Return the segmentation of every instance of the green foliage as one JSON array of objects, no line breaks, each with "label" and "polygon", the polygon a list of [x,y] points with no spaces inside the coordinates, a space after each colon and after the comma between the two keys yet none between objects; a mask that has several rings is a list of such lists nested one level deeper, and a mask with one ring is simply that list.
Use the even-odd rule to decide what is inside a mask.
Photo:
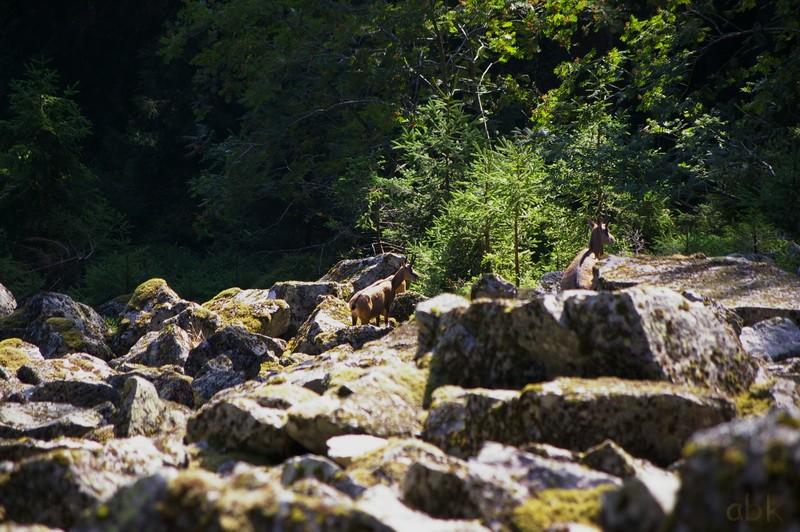
[{"label": "green foliage", "polygon": [[76,92],[74,87],[58,89],[58,74],[43,63],[34,63],[27,66],[23,77],[12,81],[10,86],[9,107],[11,119],[0,121],[0,215],[6,228],[11,228],[15,236],[53,231],[53,218],[40,214],[66,210],[86,192],[86,186],[96,178],[80,160],[80,143],[90,134],[90,123],[81,113],[73,98]]},{"label": "green foliage", "polygon": [[[121,19],[113,42],[126,45],[121,57],[136,57],[109,76],[107,66],[78,68],[62,57],[57,67],[92,92],[87,97],[61,85],[53,67],[29,59],[58,48],[58,41],[19,22],[0,28],[0,42],[25,44],[3,62],[17,78],[0,91],[7,98],[0,114],[0,279],[20,297],[42,288],[70,290],[96,303],[151,277],[164,276],[183,296],[203,298],[232,285],[268,285],[277,280],[318,277],[337,258],[383,250],[416,251],[425,291],[461,290],[483,271],[492,270],[524,286],[546,271],[563,268],[588,239],[584,217],[608,216],[619,242],[612,252],[757,253],[796,269],[790,247],[800,236],[800,53],[796,0],[713,2],[678,0],[645,3],[626,0],[490,0],[377,2],[290,0],[199,0],[180,3],[145,2],[149,18]],[[36,15],[59,35],[73,37],[57,8]],[[143,34],[154,35],[162,20],[169,20],[160,42],[142,47]],[[118,13],[129,14],[140,6],[122,1]],[[90,43],[93,25],[76,25]],[[122,101],[114,110],[96,102]]]}]

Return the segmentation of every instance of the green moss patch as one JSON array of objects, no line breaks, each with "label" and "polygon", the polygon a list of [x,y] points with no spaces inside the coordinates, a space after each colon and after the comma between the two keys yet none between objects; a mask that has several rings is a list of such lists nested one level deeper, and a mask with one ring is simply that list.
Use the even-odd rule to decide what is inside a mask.
[{"label": "green moss patch", "polygon": [[169,287],[164,279],[155,278],[144,282],[137,287],[127,304],[128,308],[141,309],[146,301],[152,298],[162,290]]},{"label": "green moss patch", "polygon": [[771,391],[774,380],[771,380],[765,383],[752,386],[749,390],[733,398],[736,408],[738,417],[748,417],[766,414],[774,403]]},{"label": "green moss patch", "polygon": [[601,496],[613,486],[602,486],[590,490],[566,489],[550,489],[539,492],[534,498],[530,499],[514,510],[512,521],[515,529],[524,532],[544,531],[557,523],[577,523],[587,525],[599,526],[602,507]]}]

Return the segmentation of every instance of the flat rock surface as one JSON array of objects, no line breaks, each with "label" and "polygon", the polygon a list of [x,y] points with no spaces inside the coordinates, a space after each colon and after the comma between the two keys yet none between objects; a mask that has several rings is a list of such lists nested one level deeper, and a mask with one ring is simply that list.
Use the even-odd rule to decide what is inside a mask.
[{"label": "flat rock surface", "polygon": [[756,262],[738,256],[702,257],[674,255],[670,256],[649,256],[639,255],[632,257],[609,256],[599,264],[595,273],[599,289],[614,290],[641,284],[648,284],[667,287],[679,292],[690,291],[698,294],[707,299],[714,299],[725,308],[736,311],[744,320],[747,325],[775,316],[784,316],[800,322],[800,277],[765,262]]}]

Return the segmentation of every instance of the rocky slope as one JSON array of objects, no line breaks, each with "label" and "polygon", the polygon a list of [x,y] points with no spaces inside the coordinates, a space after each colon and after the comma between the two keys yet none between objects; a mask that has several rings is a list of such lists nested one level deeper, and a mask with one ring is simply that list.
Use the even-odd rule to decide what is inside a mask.
[{"label": "rocky slope", "polygon": [[[390,254],[340,263],[318,282],[282,282],[268,289],[228,289],[203,305],[181,299],[163,279],[142,283],[113,323],[63,294],[43,293],[19,304],[0,286],[0,523],[79,530],[552,530],[598,528],[610,530],[794,530],[800,520],[800,340],[800,283],[795,277],[736,258],[614,259],[598,266],[598,283],[609,290],[519,295],[504,280],[491,275],[475,286],[472,301],[448,293],[428,300],[410,291],[400,295],[392,327],[350,326],[346,300],[353,291],[395,271],[402,257]],[[685,278],[663,265],[680,264],[681,271],[752,266],[748,285],[725,291],[722,272]]]}]

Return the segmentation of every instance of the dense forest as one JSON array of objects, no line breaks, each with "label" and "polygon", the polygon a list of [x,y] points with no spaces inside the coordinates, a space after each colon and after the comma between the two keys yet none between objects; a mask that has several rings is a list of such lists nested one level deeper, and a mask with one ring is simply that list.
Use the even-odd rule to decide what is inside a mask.
[{"label": "dense forest", "polygon": [[317,278],[338,259],[396,250],[416,255],[424,292],[459,291],[483,271],[495,271],[521,285],[532,285],[543,272],[564,268],[588,237],[587,217],[607,217],[618,241],[611,253],[755,253],[793,271],[799,264],[796,241],[800,233],[800,0],[459,0],[137,0],[60,2],[0,0],[0,231],[0,281],[20,298],[39,290],[59,290],[96,304],[130,291],[145,278],[164,277],[185,297],[202,300],[229,286],[267,287],[276,280]]}]

